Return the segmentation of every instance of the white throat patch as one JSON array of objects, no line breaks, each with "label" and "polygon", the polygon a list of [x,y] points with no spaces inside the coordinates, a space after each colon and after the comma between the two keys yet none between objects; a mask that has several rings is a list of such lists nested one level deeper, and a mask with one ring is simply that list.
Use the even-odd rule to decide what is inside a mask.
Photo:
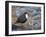
[{"label": "white throat patch", "polygon": [[28,14],[25,15],[28,20]]}]

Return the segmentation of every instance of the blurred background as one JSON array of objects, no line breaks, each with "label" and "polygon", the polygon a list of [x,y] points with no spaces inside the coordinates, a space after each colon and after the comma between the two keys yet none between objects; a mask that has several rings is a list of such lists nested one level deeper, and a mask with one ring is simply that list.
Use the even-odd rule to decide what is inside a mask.
[{"label": "blurred background", "polygon": [[[41,29],[41,7],[28,6],[12,6],[12,28],[13,32],[15,30],[37,30]],[[24,12],[28,12],[31,13],[32,16],[30,17],[33,18],[28,21],[28,25],[26,24],[27,25],[23,24],[25,25],[21,24],[15,24],[15,23],[17,19],[16,17],[17,17],[21,16]],[[31,20],[32,22],[32,24],[30,26],[29,23]]]}]

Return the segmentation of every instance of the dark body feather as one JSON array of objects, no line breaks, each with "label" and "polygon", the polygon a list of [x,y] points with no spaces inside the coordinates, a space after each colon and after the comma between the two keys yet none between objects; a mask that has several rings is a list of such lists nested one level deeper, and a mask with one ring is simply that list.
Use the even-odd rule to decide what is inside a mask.
[{"label": "dark body feather", "polygon": [[25,18],[25,14],[21,15],[19,18],[18,16],[18,20],[15,22],[19,23],[23,23],[27,21],[26,16]]}]

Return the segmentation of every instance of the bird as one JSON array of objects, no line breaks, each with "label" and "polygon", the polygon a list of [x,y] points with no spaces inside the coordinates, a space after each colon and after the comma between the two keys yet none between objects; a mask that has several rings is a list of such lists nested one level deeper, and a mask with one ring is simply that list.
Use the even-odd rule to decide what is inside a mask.
[{"label": "bird", "polygon": [[25,13],[18,17],[16,23],[25,23],[27,21],[28,17],[28,13],[26,11]]}]

